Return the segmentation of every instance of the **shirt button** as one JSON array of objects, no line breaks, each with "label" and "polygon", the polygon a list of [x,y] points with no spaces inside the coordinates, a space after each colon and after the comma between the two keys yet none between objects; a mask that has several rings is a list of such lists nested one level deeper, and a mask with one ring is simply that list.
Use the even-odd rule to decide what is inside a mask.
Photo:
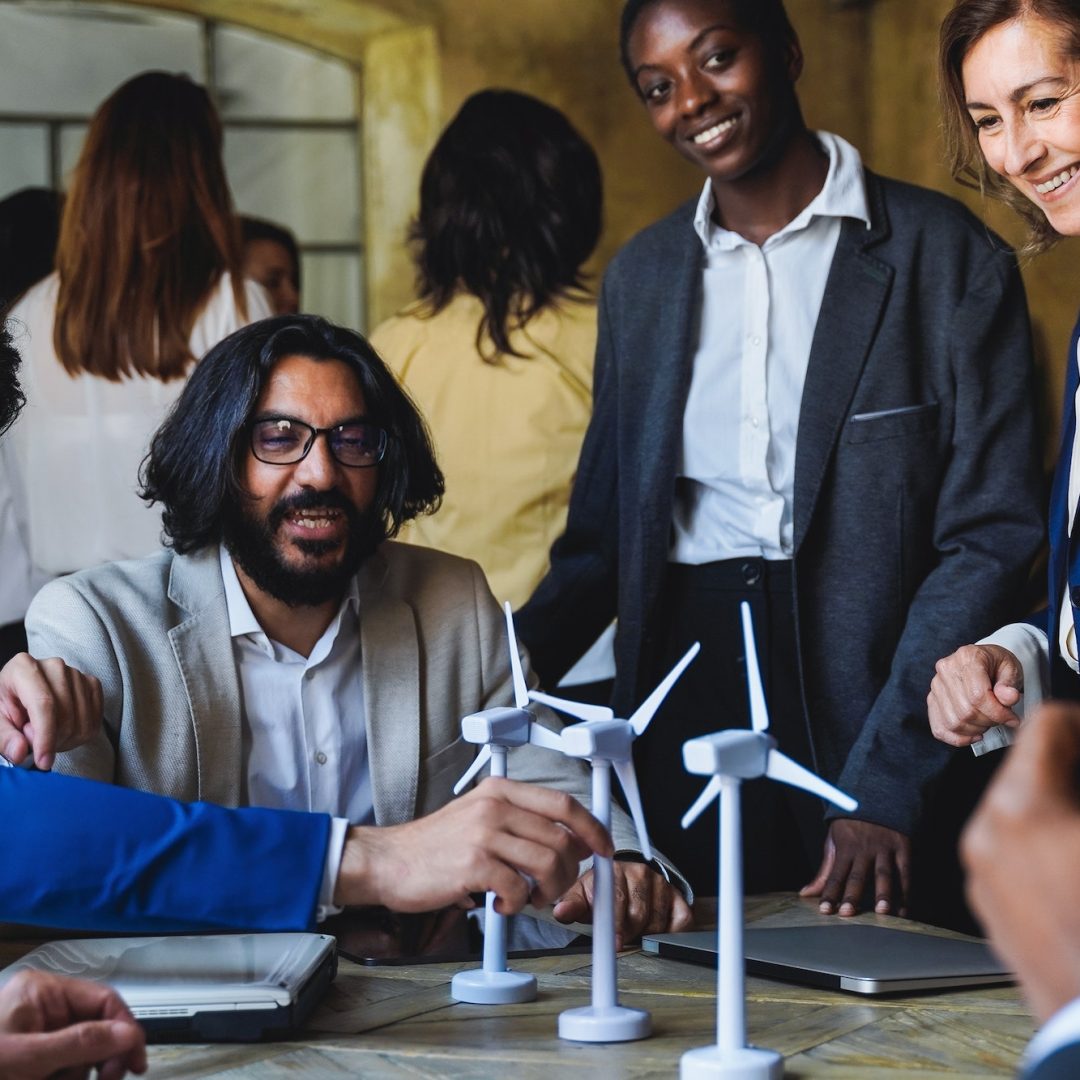
[{"label": "shirt button", "polygon": [[757,346],[761,344],[761,338],[758,336],[754,336],[752,339],[752,345]]},{"label": "shirt button", "polygon": [[307,671],[304,676],[307,681],[311,681],[315,676],[315,671]]},{"label": "shirt button", "polygon": [[316,762],[320,765],[324,765],[327,761],[327,757],[325,753],[321,751],[316,753],[315,758]]},{"label": "shirt button", "polygon": [[751,419],[751,423],[753,428],[758,428],[759,422],[756,417]]}]

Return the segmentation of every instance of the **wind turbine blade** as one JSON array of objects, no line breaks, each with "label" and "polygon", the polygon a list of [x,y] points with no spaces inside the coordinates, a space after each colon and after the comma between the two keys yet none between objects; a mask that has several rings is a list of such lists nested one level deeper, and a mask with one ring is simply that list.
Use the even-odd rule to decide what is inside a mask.
[{"label": "wind turbine blade", "polygon": [[769,719],[757,654],[755,640],[753,622],[749,604],[743,600],[740,605],[746,659],[751,723],[754,731],[766,731],[769,726]]},{"label": "wind turbine blade", "polygon": [[454,786],[453,793],[457,796],[467,786],[490,760],[492,753],[489,745],[484,745],[479,752],[465,773]]},{"label": "wind turbine blade", "polygon": [[721,786],[720,776],[714,775],[690,808],[686,811],[681,820],[681,826],[685,829],[689,827],[713,801],[719,793]]},{"label": "wind turbine blade", "polygon": [[678,678],[700,650],[700,643],[696,641],[664,679],[638,708],[628,721],[638,737],[644,732],[658,708]]},{"label": "wind turbine blade", "polygon": [[833,803],[843,810],[849,812],[854,811],[858,805],[857,801],[808,770],[774,748],[768,755],[766,775],[770,778],[802,789],[819,796]]},{"label": "wind turbine blade", "polygon": [[563,749],[562,736],[535,721],[530,725],[529,742],[540,747],[561,752]]},{"label": "wind turbine blade", "polygon": [[504,605],[511,665],[516,708],[525,709],[529,703],[528,689],[522,671],[511,606],[508,600]]},{"label": "wind turbine blade", "polygon": [[615,715],[609,707],[573,702],[554,697],[538,691],[529,691],[528,696],[530,700],[542,703],[569,715],[584,721],[604,721],[611,720]]},{"label": "wind turbine blade", "polygon": [[633,818],[643,855],[648,860],[652,860],[652,851],[645,822],[642,804],[632,761],[625,759],[611,762],[620,782]]}]

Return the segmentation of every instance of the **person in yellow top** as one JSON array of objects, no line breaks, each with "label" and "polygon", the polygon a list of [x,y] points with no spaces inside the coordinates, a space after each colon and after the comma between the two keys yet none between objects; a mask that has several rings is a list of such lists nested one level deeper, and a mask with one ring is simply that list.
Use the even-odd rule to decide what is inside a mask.
[{"label": "person in yellow top", "polygon": [[411,233],[418,270],[419,300],[374,330],[371,340],[426,417],[446,480],[446,494],[438,513],[412,523],[398,538],[475,559],[484,569],[496,598],[521,606],[547,571],[549,546],[562,534],[581,443],[591,414],[593,360],[597,334],[595,298],[586,290],[582,265],[595,248],[601,229],[602,181],[596,154],[559,111],[525,94],[488,89],[470,97],[441,136],[424,167],[419,212]]}]

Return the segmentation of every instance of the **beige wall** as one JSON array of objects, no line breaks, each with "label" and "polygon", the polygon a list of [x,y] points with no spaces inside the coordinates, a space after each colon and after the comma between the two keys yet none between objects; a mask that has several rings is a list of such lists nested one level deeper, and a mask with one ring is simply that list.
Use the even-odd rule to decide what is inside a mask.
[{"label": "beige wall", "polygon": [[[379,320],[411,295],[411,271],[402,240],[412,210],[421,162],[438,130],[469,93],[489,85],[529,91],[562,109],[597,148],[605,171],[606,227],[594,268],[598,271],[622,241],[700,188],[700,177],[654,136],[617,63],[616,26],[622,0],[289,0],[142,0],[149,3],[235,21],[320,47],[359,65],[364,75],[365,162],[370,322]],[[788,0],[789,10],[803,41],[806,63],[801,90],[808,123],[836,131],[857,143],[869,165],[884,173],[937,188],[964,199],[1015,243],[1018,233],[1008,215],[954,184],[943,169],[938,127],[934,63],[937,27],[951,0]],[[1024,269],[1045,373],[1044,399],[1049,448],[1054,442],[1065,349],[1078,302],[1066,245]]]}]

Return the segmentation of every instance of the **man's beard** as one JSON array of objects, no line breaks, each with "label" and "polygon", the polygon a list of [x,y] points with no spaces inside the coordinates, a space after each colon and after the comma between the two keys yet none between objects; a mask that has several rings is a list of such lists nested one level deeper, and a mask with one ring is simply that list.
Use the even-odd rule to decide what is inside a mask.
[{"label": "man's beard", "polygon": [[[307,490],[276,502],[264,519],[251,514],[241,499],[227,504],[223,524],[223,541],[230,554],[259,589],[290,607],[317,606],[342,597],[349,581],[385,538],[381,520],[370,510],[360,511],[337,488],[326,491]],[[288,514],[296,510],[333,509],[342,511],[348,527],[342,556],[334,566],[300,569],[286,563],[280,555],[276,540],[278,529]],[[299,552],[317,556],[338,548],[338,541],[301,539],[289,541]]]}]

